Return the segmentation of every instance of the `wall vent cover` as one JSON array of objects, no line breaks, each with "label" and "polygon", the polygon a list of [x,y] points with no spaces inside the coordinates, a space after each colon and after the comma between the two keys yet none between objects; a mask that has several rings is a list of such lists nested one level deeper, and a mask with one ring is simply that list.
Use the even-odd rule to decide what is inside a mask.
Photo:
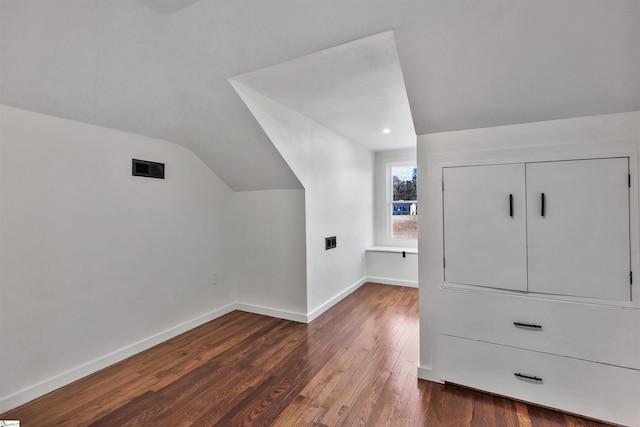
[{"label": "wall vent cover", "polygon": [[132,159],[132,175],[135,176],[164,179],[165,171],[165,164],[143,160],[136,159]]},{"label": "wall vent cover", "polygon": [[333,237],[329,237],[325,238],[325,250],[336,248],[337,244],[337,240],[336,236],[331,236]]}]

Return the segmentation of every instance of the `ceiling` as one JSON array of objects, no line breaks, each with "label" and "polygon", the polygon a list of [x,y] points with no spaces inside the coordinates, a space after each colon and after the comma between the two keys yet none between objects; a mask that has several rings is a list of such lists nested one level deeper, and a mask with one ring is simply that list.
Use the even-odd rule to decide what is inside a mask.
[{"label": "ceiling", "polygon": [[281,104],[302,114],[356,142],[374,151],[411,148],[416,146],[416,137],[392,30],[317,52],[276,65],[234,77],[230,81],[242,83]]},{"label": "ceiling", "polygon": [[[355,140],[369,140],[373,149],[394,148],[374,141],[383,126],[393,128],[376,115],[374,105],[384,105],[385,89],[376,94],[367,89],[364,103],[372,108],[363,118],[351,89],[371,85],[355,78],[358,73],[379,79],[380,88],[404,85],[415,133],[421,134],[635,110],[640,110],[640,1],[634,0],[119,0],[0,0],[0,102],[11,106],[164,139],[190,148],[235,191],[300,187],[299,182],[229,83],[230,77],[247,78],[264,93]],[[345,51],[360,52],[360,61],[351,61]],[[381,37],[374,44],[363,37]]]}]

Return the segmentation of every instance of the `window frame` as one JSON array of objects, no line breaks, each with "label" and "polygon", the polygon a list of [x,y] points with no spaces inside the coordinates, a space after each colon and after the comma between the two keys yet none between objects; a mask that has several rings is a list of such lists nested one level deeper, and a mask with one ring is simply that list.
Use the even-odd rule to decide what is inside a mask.
[{"label": "window frame", "polygon": [[[377,198],[376,219],[376,230],[375,237],[376,245],[383,246],[403,247],[410,248],[417,248],[417,238],[413,239],[407,239],[393,238],[393,189],[392,168],[399,166],[413,166],[417,168],[417,158],[415,150],[396,150],[398,151],[376,153],[377,161],[376,200]],[[418,203],[418,199],[414,201],[407,201]]]}]

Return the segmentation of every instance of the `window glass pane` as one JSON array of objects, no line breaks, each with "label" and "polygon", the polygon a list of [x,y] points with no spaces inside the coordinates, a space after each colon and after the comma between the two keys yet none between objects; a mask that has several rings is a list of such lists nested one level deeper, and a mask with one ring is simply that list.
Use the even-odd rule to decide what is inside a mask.
[{"label": "window glass pane", "polygon": [[417,168],[414,164],[410,166],[395,166],[391,168],[393,184],[393,201],[399,201],[403,200],[410,201],[417,201]]},{"label": "window glass pane", "polygon": [[417,239],[417,216],[418,212],[417,195],[417,168],[414,164],[409,166],[392,166],[391,171],[393,186],[393,200],[391,204],[392,224],[392,239]]}]

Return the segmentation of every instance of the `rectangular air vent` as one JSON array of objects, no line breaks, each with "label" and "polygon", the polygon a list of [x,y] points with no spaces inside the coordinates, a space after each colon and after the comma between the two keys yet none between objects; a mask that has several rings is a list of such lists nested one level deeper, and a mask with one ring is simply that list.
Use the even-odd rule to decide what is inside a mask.
[{"label": "rectangular air vent", "polygon": [[143,160],[136,159],[132,159],[132,175],[137,176],[155,178],[164,179],[164,173],[165,167],[164,163],[160,163]]},{"label": "rectangular air vent", "polygon": [[333,237],[329,237],[325,238],[325,250],[336,248],[337,244],[337,240],[336,236],[331,236]]}]

